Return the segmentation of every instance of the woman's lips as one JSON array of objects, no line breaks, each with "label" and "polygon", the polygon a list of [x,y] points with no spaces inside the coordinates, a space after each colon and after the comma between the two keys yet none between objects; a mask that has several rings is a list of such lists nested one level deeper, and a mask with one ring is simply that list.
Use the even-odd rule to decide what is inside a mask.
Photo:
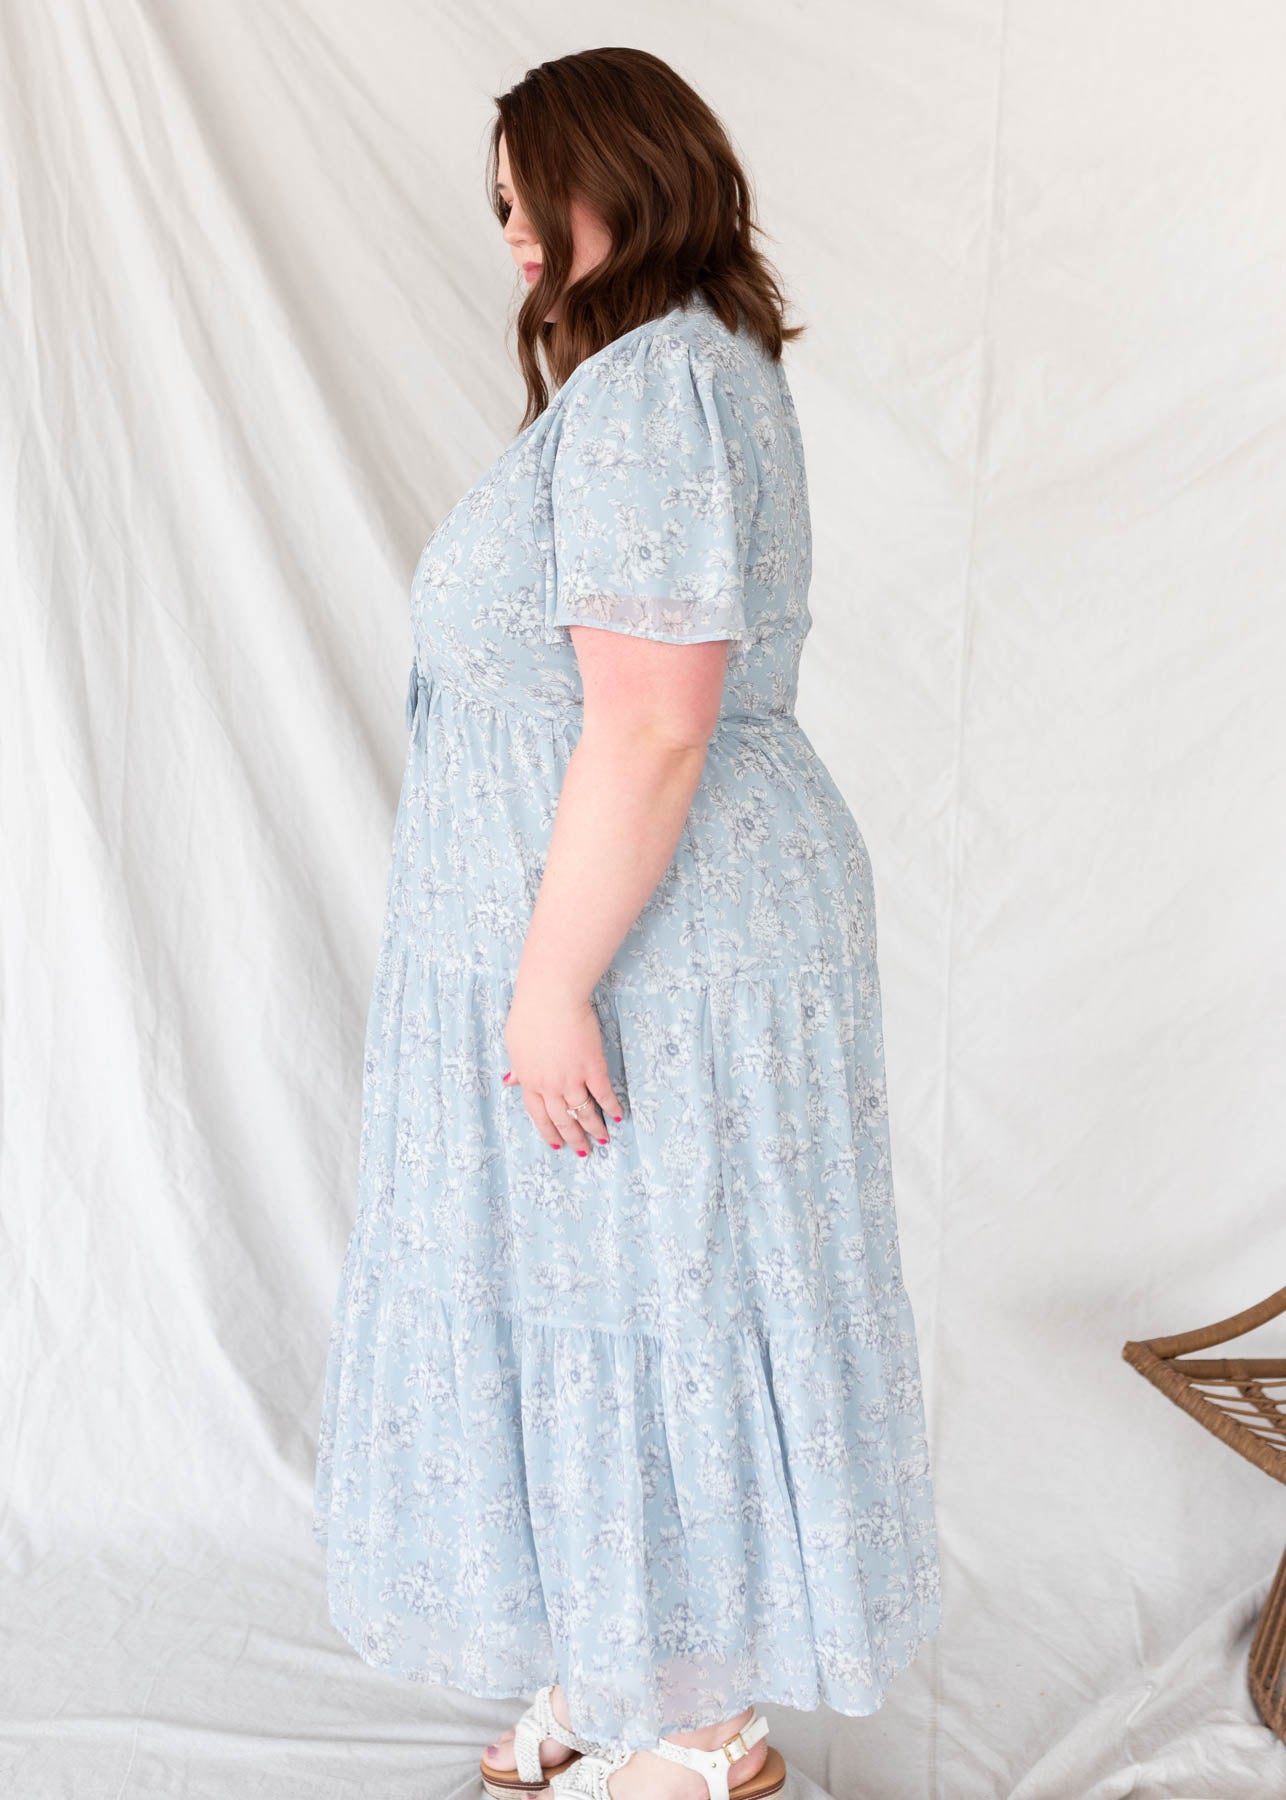
[{"label": "woman's lips", "polygon": [[521,265],[523,275],[529,283],[534,281],[539,277],[541,270],[541,264],[529,262]]}]

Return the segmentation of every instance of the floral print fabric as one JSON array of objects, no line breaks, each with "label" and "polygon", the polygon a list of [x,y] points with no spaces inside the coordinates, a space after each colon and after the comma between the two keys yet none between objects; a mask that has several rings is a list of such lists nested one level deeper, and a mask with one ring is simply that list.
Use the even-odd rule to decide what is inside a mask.
[{"label": "floral print fabric", "polygon": [[[408,746],[366,1035],[356,1218],[344,1259],[326,1368],[313,1529],[326,1548],[331,1619],[366,1660],[397,1675],[492,1696],[520,1696],[558,1679],[578,1730],[635,1748],[763,1702],[867,1714],[940,1621],[939,1562],[914,1321],[902,1278],[890,1162],[871,866],[856,823],[793,713],[812,559],[803,452],[785,371],[697,296],[591,355],[449,513],[422,552],[410,589],[415,646],[407,693]],[[503,1076],[503,1023],[583,698],[569,625],[582,623],[670,642],[729,640],[722,708],[675,856],[593,993],[623,1118],[586,1160],[548,1149]]]},{"label": "floral print fabric", "polygon": [[551,473],[551,517],[558,586],[554,624],[590,623],[674,643],[746,636],[742,569],[759,487],[740,440],[745,420],[729,408],[721,417],[713,364],[694,355],[683,337],[663,333],[648,340],[646,354],[607,360],[591,384],[582,383],[566,403]]}]

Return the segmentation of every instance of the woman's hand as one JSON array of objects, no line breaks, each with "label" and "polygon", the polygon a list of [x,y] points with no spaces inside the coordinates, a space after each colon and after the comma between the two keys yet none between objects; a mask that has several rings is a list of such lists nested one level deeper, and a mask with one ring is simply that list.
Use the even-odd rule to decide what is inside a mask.
[{"label": "woman's hand", "polygon": [[[588,1154],[591,1135],[600,1145],[608,1143],[606,1116],[619,1123],[623,1112],[613,1090],[603,1050],[600,1025],[591,1000],[578,998],[566,989],[543,993],[517,984],[503,1034],[512,1066],[504,1078],[505,1086],[521,1086],[525,1107],[538,1131],[554,1149],[571,1143],[582,1156]],[[575,1115],[568,1112],[568,1104],[579,1104],[588,1098],[595,1102]]]}]

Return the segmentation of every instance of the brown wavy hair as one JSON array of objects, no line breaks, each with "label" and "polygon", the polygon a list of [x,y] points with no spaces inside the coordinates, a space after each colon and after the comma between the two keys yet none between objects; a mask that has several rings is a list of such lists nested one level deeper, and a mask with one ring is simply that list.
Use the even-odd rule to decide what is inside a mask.
[{"label": "brown wavy hair", "polygon": [[[497,108],[486,169],[488,201],[503,227],[509,212],[497,189],[499,143],[503,133],[512,182],[542,247],[542,273],[527,291],[516,321],[518,356],[528,394],[522,430],[544,410],[549,397],[539,353],[558,387],[587,355],[701,291],[729,330],[748,329],[774,361],[807,327],[785,324],[783,286],[754,240],[765,235],[755,219],[751,185],[723,127],[707,103],[664,61],[641,49],[608,47],[577,52],[540,65],[493,102]],[[598,265],[569,286],[573,249],[569,204],[573,195],[590,207],[608,227],[612,247]],[[550,325],[544,317],[562,296],[560,319]]]}]

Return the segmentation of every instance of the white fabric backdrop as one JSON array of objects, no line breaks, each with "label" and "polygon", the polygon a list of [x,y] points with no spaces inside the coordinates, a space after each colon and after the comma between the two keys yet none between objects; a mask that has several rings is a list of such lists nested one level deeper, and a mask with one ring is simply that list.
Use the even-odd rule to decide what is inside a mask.
[{"label": "white fabric backdrop", "polygon": [[481,193],[489,99],[537,61],[598,42],[634,42],[672,59],[725,116],[755,176],[771,246],[810,331],[789,360],[809,458],[817,557],[800,717],[854,807],[875,865],[903,1260],[920,1330],[944,1556],[945,1627],[867,1720],[771,1713],[775,1742],[838,1800],[1199,1800],[1286,1794],[1286,1750],[1258,1723],[1244,1686],[1245,1650],[1286,1526],[1282,1491],[1164,1402],[1120,1360],[1121,1342],[1227,1315],[1283,1282],[1286,569],[1286,120],[1280,101],[1286,19],[1275,1],[960,0],[703,9],[311,0],[12,0],[0,8],[0,409],[4,978],[4,1595],[0,1780],[22,1800],[472,1795],[475,1754],[519,1706],[401,1685],[366,1669],[328,1628],[307,1515],[324,1343],[355,1182],[362,1036],[402,754],[409,573],[437,518],[515,431],[522,396],[505,335],[514,277]]}]

